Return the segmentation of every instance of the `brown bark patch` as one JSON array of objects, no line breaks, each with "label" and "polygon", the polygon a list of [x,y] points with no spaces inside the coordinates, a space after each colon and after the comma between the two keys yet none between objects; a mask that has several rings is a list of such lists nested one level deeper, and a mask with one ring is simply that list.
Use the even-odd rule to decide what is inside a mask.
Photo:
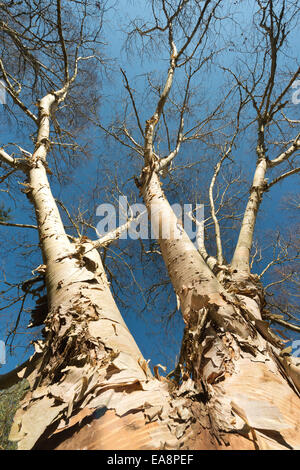
[{"label": "brown bark patch", "polygon": [[94,415],[83,420],[81,424],[78,424],[68,430],[57,433],[47,441],[37,448],[44,450],[52,449],[53,450],[148,450],[153,449],[152,433],[156,433],[158,437],[161,430],[158,422],[145,423],[144,412],[129,413],[121,417],[117,416],[113,410],[107,410],[104,415],[97,419]]}]

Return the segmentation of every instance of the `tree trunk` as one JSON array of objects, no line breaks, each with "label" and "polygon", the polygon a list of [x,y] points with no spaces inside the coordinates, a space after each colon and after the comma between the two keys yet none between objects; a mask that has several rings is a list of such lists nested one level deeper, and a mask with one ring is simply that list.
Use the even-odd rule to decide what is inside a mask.
[{"label": "tree trunk", "polygon": [[[30,388],[16,414],[9,439],[18,442],[18,449],[47,448],[101,449],[118,448],[128,448],[132,443],[139,448],[159,447],[161,442],[169,441],[172,437],[166,424],[150,423],[146,411],[155,415],[157,409],[168,397],[168,386],[152,376],[148,366],[121,316],[112,296],[99,254],[87,240],[78,240],[78,244],[70,243],[67,237],[48,182],[44,165],[39,159],[30,171],[26,191],[35,208],[44,263],[38,270],[45,270],[48,299],[48,313],[45,323],[45,340],[36,343],[36,352],[17,376],[29,380]],[[80,430],[80,421],[91,422],[92,427],[85,426]],[[11,382],[11,373],[7,381]],[[176,445],[171,441],[170,446]]]},{"label": "tree trunk", "polygon": [[[300,444],[299,424],[300,420],[300,406],[299,393],[300,389],[299,370],[293,362],[293,358],[284,355],[281,341],[270,329],[268,323],[262,320],[262,314],[265,303],[263,287],[256,276],[244,271],[239,271],[232,266],[220,266],[217,276],[211,271],[182,228],[178,231],[178,221],[163,193],[157,173],[153,172],[150,179],[145,178],[142,193],[150,215],[155,213],[157,221],[163,220],[168,237],[163,237],[161,227],[157,227],[161,251],[176,293],[180,301],[181,309],[186,327],[183,340],[180,361],[175,375],[181,373],[182,380],[191,378],[201,398],[209,417],[209,432],[215,436],[220,446],[226,444],[231,448],[251,448],[268,449],[299,448]],[[189,448],[201,448],[201,419],[197,429],[185,445]]]},{"label": "tree trunk", "polygon": [[45,324],[45,341],[36,344],[36,353],[18,374],[20,378],[27,378],[30,388],[15,416],[10,438],[17,442],[18,449],[282,449],[299,448],[300,387],[298,371],[289,358],[282,355],[280,342],[260,316],[264,305],[263,290],[255,275],[240,275],[229,266],[222,266],[222,284],[208,267],[181,227],[178,238],[178,221],[162,191],[158,176],[155,172],[143,189],[143,195],[149,211],[161,212],[158,218],[158,231],[162,229],[159,220],[169,220],[173,236],[169,238],[159,237],[162,254],[181,305],[184,320],[186,324],[179,363],[174,373],[174,380],[153,376],[125,324],[111,294],[99,254],[86,239],[72,244],[65,234],[58,210],[50,190],[44,165],[39,161],[29,175],[28,194],[35,206],[46,273],[49,311]]},{"label": "tree trunk", "polygon": [[[30,388],[15,416],[10,439],[17,442],[18,449],[176,449],[180,448],[193,449],[284,449],[299,448],[300,387],[299,372],[290,358],[282,355],[282,343],[271,331],[261,315],[264,305],[263,289],[256,277],[228,266],[219,267],[218,277],[211,271],[178,222],[162,190],[158,175],[154,172],[144,185],[142,191],[149,213],[157,216],[152,220],[170,277],[181,306],[185,327],[179,364],[174,373],[174,380],[153,376],[125,324],[112,296],[99,254],[86,238],[72,244],[66,235],[59,213],[50,189],[44,164],[39,159],[28,173],[27,193],[35,208],[44,262],[48,299],[48,313],[45,323],[45,340],[36,343],[36,353],[17,376],[29,380]],[[169,233],[163,234],[167,226]]]}]

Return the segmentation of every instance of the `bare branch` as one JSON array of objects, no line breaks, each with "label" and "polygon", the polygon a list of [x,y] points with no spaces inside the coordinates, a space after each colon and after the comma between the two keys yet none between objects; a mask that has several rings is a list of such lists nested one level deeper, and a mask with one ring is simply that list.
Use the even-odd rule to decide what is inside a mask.
[{"label": "bare branch", "polygon": [[144,137],[144,132],[142,127],[141,124],[137,110],[134,98],[132,92],[131,87],[130,89],[129,83],[125,72],[122,68],[120,69],[125,81],[125,87],[129,94],[132,104],[136,118],[138,126],[142,136]]},{"label": "bare branch", "polygon": [[16,170],[22,170],[26,172],[27,171],[29,167],[29,162],[25,160],[27,159],[22,159],[20,158],[16,159],[12,157],[6,152],[5,152],[3,148],[0,148],[0,160],[4,163],[8,164],[8,165]]},{"label": "bare branch", "polygon": [[300,172],[300,167],[297,167],[283,174],[276,178],[267,185],[267,187],[268,189],[272,187],[275,184],[281,181],[287,177]]},{"label": "bare branch", "polygon": [[285,161],[298,150],[300,149],[300,133],[299,133],[294,140],[293,144],[284,152],[283,152],[278,156],[269,162],[269,166],[272,168],[278,165],[284,161]]},{"label": "bare branch", "polygon": [[300,333],[300,326],[295,325],[287,321],[283,320],[281,315],[278,315],[269,313],[265,313],[264,316],[265,319],[269,320],[287,328],[293,331]]},{"label": "bare branch", "polygon": [[18,92],[15,90],[8,77],[8,75],[5,70],[4,67],[2,60],[0,58],[0,70],[1,70],[7,87],[7,91],[11,97],[12,97],[15,102],[37,125],[38,119],[25,105],[20,99],[18,96]]},{"label": "bare branch", "polygon": [[57,25],[60,42],[64,60],[65,80],[66,83],[69,82],[69,72],[68,59],[65,42],[63,34],[61,19],[61,2],[62,1],[58,0],[56,1],[57,13]]},{"label": "bare branch", "polygon": [[5,226],[11,227],[24,228],[29,228],[38,230],[38,227],[34,225],[26,224],[9,223],[9,222],[0,221],[0,225]]},{"label": "bare branch", "polygon": [[219,265],[222,265],[223,263],[222,244],[220,228],[216,214],[214,200],[213,195],[213,191],[214,185],[222,165],[222,164],[227,157],[231,150],[231,148],[226,152],[225,152],[215,167],[214,173],[209,187],[209,197],[211,213],[214,224],[215,230],[215,235],[217,251],[217,260]]},{"label": "bare branch", "polygon": [[110,232],[106,235],[102,237],[98,240],[92,242],[94,248],[106,247],[112,243],[113,242],[120,238],[121,234],[129,228],[131,223],[133,222],[137,222],[144,212],[138,215],[138,216],[134,218],[132,217],[127,220],[127,222]]}]

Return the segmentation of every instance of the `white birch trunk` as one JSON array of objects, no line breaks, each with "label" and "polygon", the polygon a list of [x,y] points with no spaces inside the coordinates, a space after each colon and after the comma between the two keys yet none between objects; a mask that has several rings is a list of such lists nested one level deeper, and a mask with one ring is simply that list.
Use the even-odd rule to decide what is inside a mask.
[{"label": "white birch trunk", "polygon": [[250,196],[246,207],[238,240],[232,261],[232,267],[239,271],[250,273],[250,254],[252,246],[255,223],[258,210],[261,202],[265,180],[265,176],[267,168],[267,162],[266,158],[262,158],[258,163],[256,169],[253,180],[253,183],[250,192]]},{"label": "white birch trunk", "polygon": [[[158,237],[163,257],[176,293],[180,299],[181,309],[186,326],[182,347],[180,365],[181,376],[188,381],[192,378],[193,387],[206,396],[205,410],[209,419],[209,432],[213,436],[215,448],[268,449],[287,449],[300,447],[299,425],[300,421],[300,374],[292,359],[281,356],[282,343],[271,331],[267,323],[261,319],[261,312],[264,305],[263,289],[256,276],[244,272],[245,263],[242,263],[242,276],[236,276],[236,266],[227,266],[227,274],[222,286],[207,266],[183,230],[180,239],[165,239]],[[176,217],[165,197],[157,174],[153,173],[144,183],[142,193],[149,212],[160,210],[165,224],[168,220],[172,226],[176,225]],[[249,243],[248,225],[252,223],[253,215],[259,203],[258,190],[254,190],[248,205],[243,223],[241,239],[242,259],[248,257],[248,251],[244,253],[243,240]],[[201,425],[201,418],[184,444],[189,448],[202,448],[207,445],[206,434]],[[261,187],[266,169],[265,162],[261,162],[258,166],[252,186],[257,189]],[[193,403],[194,412],[203,417],[203,403]]]}]

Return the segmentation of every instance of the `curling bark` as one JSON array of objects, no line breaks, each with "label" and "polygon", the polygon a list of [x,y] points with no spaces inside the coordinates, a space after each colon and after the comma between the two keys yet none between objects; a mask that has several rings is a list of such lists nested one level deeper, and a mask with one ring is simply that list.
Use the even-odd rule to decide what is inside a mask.
[{"label": "curling bark", "polygon": [[[225,265],[223,261],[219,226],[215,216],[212,193],[213,179],[210,188],[210,198],[217,239],[217,264],[209,266],[202,256],[206,252],[205,246],[198,252],[177,219],[162,189],[159,175],[168,158],[159,158],[154,152],[154,142],[155,130],[171,87],[178,58],[174,62],[174,46],[171,23],[169,24],[170,65],[163,93],[159,98],[155,112],[145,125],[144,166],[138,185],[143,198],[175,292],[179,300],[185,327],[178,366],[173,372],[174,380],[179,390],[187,384],[191,392],[183,405],[199,418],[196,423],[186,424],[179,440],[184,447],[191,449],[207,448],[208,435],[212,448],[269,449],[291,449],[300,447],[299,421],[300,401],[300,368],[293,363],[293,358],[282,355],[283,343],[270,329],[268,323],[262,320],[262,313],[265,305],[264,290],[257,276],[251,274],[249,261],[257,212],[266,185],[265,178],[268,162],[265,153],[263,124],[259,122],[257,151],[258,159],[248,202],[245,211],[232,263]],[[221,167],[216,166],[214,178]]]},{"label": "curling bark", "polygon": [[[181,383],[181,388],[186,384],[193,391],[185,402],[186,408],[193,410],[198,419],[196,424],[186,425],[181,441],[183,446],[190,449],[216,448],[247,449],[284,449],[299,448],[300,375],[299,368],[291,360],[281,355],[282,344],[279,338],[271,332],[267,322],[263,321],[261,315],[264,305],[264,292],[258,278],[242,269],[238,273],[235,266],[218,266],[223,272],[221,284],[207,265],[178,222],[162,190],[158,175],[144,170],[141,182],[141,192],[155,226],[162,255],[175,291],[179,299],[185,326],[179,363],[173,374],[175,380]],[[262,182],[265,165],[259,165],[254,178],[254,187]],[[253,214],[253,201],[248,204],[248,213]]]},{"label": "curling bark", "polygon": [[[16,442],[18,449],[93,449],[130,448],[132,441],[137,448],[158,448],[161,442],[168,442],[170,447],[174,446],[173,437],[165,423],[152,422],[148,416],[156,416],[169,396],[168,386],[152,376],[147,364],[126,325],[112,296],[99,253],[88,239],[78,239],[76,243],[71,243],[67,236],[49,185],[46,162],[51,110],[57,99],[54,95],[47,95],[40,103],[38,138],[35,151],[28,163],[28,181],[25,186],[25,192],[34,206],[35,210],[44,265],[39,267],[40,272],[45,271],[48,305],[48,312],[45,322],[45,340],[36,343],[36,352],[14,379],[25,378],[29,381],[30,389],[16,414],[9,439]],[[11,375],[1,378],[1,388],[11,385]]]}]

